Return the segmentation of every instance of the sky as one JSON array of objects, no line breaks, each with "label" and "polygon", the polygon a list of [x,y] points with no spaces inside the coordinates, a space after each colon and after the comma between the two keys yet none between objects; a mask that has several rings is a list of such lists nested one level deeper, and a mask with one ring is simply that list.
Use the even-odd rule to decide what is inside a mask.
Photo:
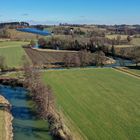
[{"label": "sky", "polygon": [[22,21],[26,21],[32,24],[54,24],[64,23],[85,24],[140,24],[140,0],[0,0],[0,22]]}]

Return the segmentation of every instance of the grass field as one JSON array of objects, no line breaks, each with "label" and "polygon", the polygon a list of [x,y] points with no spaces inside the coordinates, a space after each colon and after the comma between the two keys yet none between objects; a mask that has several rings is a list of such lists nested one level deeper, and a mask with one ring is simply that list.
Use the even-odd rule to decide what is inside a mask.
[{"label": "grass field", "polygon": [[44,81],[52,86],[55,96],[56,96],[58,108],[63,111],[64,114],[69,121],[75,129],[84,138],[82,139],[95,140],[139,140],[140,136],[140,93],[139,95],[140,87],[140,80],[124,74],[116,71],[112,69],[82,69],[80,70],[71,70],[49,71],[44,74]]},{"label": "grass field", "polygon": [[29,43],[25,42],[11,41],[10,41],[6,42],[0,42],[0,56],[4,56],[5,57],[6,65],[9,67],[20,67],[22,64],[22,60],[21,60],[23,55],[27,55],[26,54],[24,50],[21,46]]},{"label": "grass field", "polygon": [[4,113],[1,109],[0,111],[0,140],[4,140],[5,136],[5,131],[4,127],[5,127],[4,117]]},{"label": "grass field", "polygon": [[21,47],[23,45],[30,44],[28,42],[16,41],[4,41],[0,42],[0,48],[4,48],[9,47],[7,48],[12,47]]}]

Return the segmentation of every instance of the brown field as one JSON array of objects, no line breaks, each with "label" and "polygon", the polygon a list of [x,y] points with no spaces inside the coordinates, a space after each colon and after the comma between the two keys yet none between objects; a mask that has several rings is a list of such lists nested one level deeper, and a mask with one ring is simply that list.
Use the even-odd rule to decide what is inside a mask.
[{"label": "brown field", "polygon": [[64,51],[60,50],[62,51],[56,50],[49,50],[45,49],[47,50],[36,49],[28,48],[24,48],[25,51],[28,55],[33,63],[33,64],[38,65],[38,64],[41,65],[47,65],[59,63],[62,63],[64,60],[65,55],[77,55],[78,52],[74,51]]},{"label": "brown field", "polygon": [[[33,40],[37,38],[37,36],[31,33],[26,33],[18,31],[14,29],[8,29],[9,34],[10,32],[11,39],[15,39],[19,40],[17,39],[22,40]],[[41,37],[40,35],[39,37]]]}]

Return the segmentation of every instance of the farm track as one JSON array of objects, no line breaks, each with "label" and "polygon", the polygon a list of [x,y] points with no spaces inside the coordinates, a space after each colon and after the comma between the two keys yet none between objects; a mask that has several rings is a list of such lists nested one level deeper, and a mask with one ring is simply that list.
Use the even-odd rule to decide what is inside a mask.
[{"label": "farm track", "polygon": [[114,68],[113,69],[122,73],[124,73],[135,78],[140,79],[140,75],[134,73],[125,68],[116,68],[118,67]]}]

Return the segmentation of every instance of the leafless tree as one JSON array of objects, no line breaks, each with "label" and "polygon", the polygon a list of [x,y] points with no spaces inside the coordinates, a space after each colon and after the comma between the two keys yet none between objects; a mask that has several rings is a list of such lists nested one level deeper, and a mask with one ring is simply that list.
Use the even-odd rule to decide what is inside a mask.
[{"label": "leafless tree", "polygon": [[140,48],[139,47],[135,47],[133,51],[132,56],[133,60],[136,65],[137,67],[140,62]]},{"label": "leafless tree", "polygon": [[96,60],[96,65],[99,66],[103,67],[101,66],[103,66],[106,59],[106,57],[103,51],[99,51],[96,53],[96,57],[95,60],[96,58],[95,62]]},{"label": "leafless tree", "polygon": [[86,66],[90,64],[91,62],[91,53],[86,50],[81,50],[80,52],[79,50],[79,55],[81,66]]},{"label": "leafless tree", "polygon": [[120,45],[121,37],[119,34],[117,37],[117,41],[116,39],[117,42],[117,45]]},{"label": "leafless tree", "polygon": [[64,64],[64,66],[68,68],[72,66],[72,58],[71,54],[66,53],[64,56],[63,60]]}]

